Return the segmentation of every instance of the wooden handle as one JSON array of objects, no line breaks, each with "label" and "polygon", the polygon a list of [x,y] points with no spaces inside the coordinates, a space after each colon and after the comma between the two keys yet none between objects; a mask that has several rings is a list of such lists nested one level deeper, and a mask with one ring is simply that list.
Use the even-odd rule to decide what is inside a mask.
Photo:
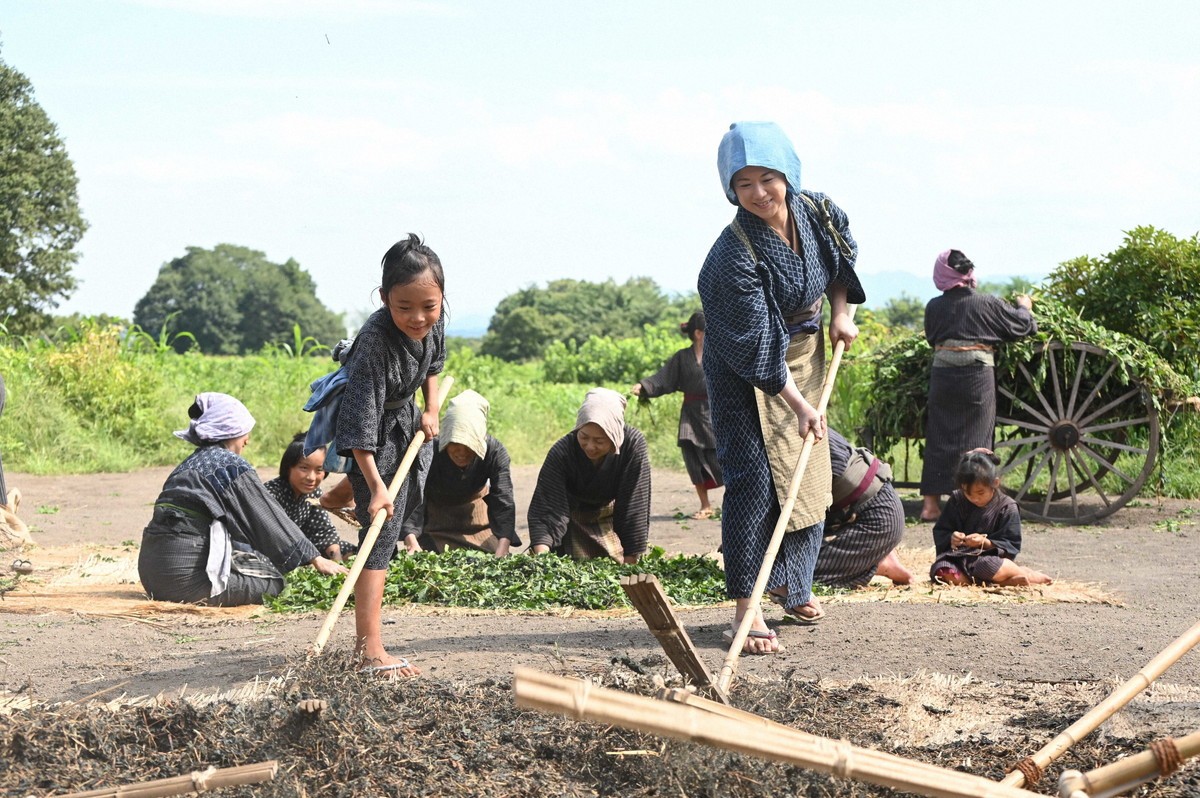
[{"label": "wooden handle", "polygon": [[[387,518],[386,510],[380,509],[375,515],[353,564],[312,646],[311,652],[314,656],[321,654],[334,626],[366,563]],[[427,442],[423,430],[413,437],[395,475],[388,488],[389,499],[394,502],[400,488],[408,474],[421,448]],[[454,381],[453,376],[446,376],[440,383],[437,395],[434,399],[434,410],[440,409],[443,397],[447,396]]]},{"label": "wooden handle", "polygon": [[[811,429],[806,435],[790,483],[785,503],[781,510],[751,594],[751,599],[760,600],[782,542],[816,438]],[[718,677],[717,684],[718,689],[727,692],[737,667],[737,662],[754,620],[757,611],[753,608],[745,613],[736,632]],[[838,370],[846,348],[844,339],[835,344],[817,409],[818,414],[825,414]],[[854,317],[856,306],[851,305],[849,311],[850,319]]]},{"label": "wooden handle", "polygon": [[188,775],[67,794],[59,798],[163,798],[167,796],[194,795],[219,789],[225,787],[252,784],[272,780],[278,771],[278,763],[275,759],[260,763],[220,769],[210,767],[203,771],[195,771]]}]

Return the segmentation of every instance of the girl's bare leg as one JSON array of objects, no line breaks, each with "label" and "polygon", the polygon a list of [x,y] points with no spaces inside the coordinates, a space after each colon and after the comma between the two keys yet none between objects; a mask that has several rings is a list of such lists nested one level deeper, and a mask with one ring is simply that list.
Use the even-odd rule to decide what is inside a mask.
[{"label": "girl's bare leg", "polygon": [[1045,574],[1036,570],[1018,565],[1014,562],[1006,559],[991,580],[995,584],[1002,586],[1023,586],[1044,584],[1045,585],[1052,584],[1052,578]]},{"label": "girl's bare leg", "polygon": [[[354,590],[355,600],[356,649],[363,666],[384,666],[398,664],[401,660],[389,654],[382,641],[381,620],[382,600],[387,570],[376,570],[364,569],[360,574]],[[408,666],[391,672],[406,677],[418,676],[421,672],[416,666]]]},{"label": "girl's bare leg", "polygon": [[692,517],[695,519],[701,519],[710,518],[713,512],[710,503],[707,489],[702,485],[694,485],[695,489],[699,499],[701,507]]}]

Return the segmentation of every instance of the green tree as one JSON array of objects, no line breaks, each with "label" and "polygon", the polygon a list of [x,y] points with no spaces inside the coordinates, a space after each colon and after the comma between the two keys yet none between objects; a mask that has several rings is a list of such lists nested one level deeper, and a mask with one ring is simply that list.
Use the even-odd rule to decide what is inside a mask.
[{"label": "green tree", "polygon": [[1062,263],[1046,280],[1046,292],[1077,312],[1084,319],[1095,322],[1111,330],[1131,335],[1148,343],[1177,371],[1195,380],[1200,379],[1200,233],[1184,240],[1150,226],[1140,226],[1127,233],[1122,246],[1113,252],[1098,258],[1084,256]]},{"label": "green tree", "polygon": [[877,313],[877,320],[888,327],[901,327],[916,331],[923,331],[924,302],[918,297],[902,292],[900,296],[889,299]]},{"label": "green tree", "polygon": [[312,279],[292,258],[280,265],[267,260],[263,252],[223,243],[211,250],[195,247],[187,247],[187,254],[163,265],[154,284],[135,306],[134,322],[144,330],[170,333],[191,332],[195,341],[182,337],[173,338],[176,349],[183,350],[194,344],[209,354],[242,354],[259,351],[264,345],[292,345],[295,324],[306,335],[329,347],[346,334],[341,318],[318,301]]},{"label": "green tree", "polygon": [[74,250],[87,227],[78,206],[76,172],[56,128],[34,98],[32,86],[23,74],[0,60],[0,317],[11,334],[29,333],[45,326],[51,310],[77,287],[71,271],[79,256]]},{"label": "green tree", "polygon": [[506,297],[498,304],[481,345],[481,353],[512,361],[539,357],[551,341],[582,343],[593,337],[626,338],[640,336],[645,326],[669,320],[681,322],[700,305],[694,293],[674,298],[667,296],[651,278],[632,278],[620,285],[611,279],[600,283],[568,279],[550,281],[545,288],[528,287]]}]

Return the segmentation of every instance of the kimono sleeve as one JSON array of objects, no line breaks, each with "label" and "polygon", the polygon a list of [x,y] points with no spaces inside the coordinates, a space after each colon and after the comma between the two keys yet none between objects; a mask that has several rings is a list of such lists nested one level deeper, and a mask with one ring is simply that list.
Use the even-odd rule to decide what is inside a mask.
[{"label": "kimono sleeve", "polygon": [[989,302],[989,320],[993,327],[992,332],[1002,341],[1015,341],[1033,334],[1037,332],[1037,325],[1031,311],[1025,308],[1013,305],[996,297],[988,297],[995,301]]},{"label": "kimono sleeve", "polygon": [[847,256],[841,253],[834,243],[825,236],[831,250],[832,259],[836,267],[830,271],[830,281],[845,286],[847,290],[847,302],[851,304],[861,304],[866,301],[865,292],[855,270],[858,251],[858,246],[851,232],[847,215],[843,209],[823,194],[813,194],[819,201],[827,203],[831,221],[841,237],[851,250],[851,254]]},{"label": "kimono sleeve", "polygon": [[488,509],[489,524],[493,534],[498,538],[508,539],[513,546],[520,546],[522,542],[516,531],[516,509],[511,474],[510,457],[504,445],[489,435],[487,439],[488,450],[487,457],[489,486],[488,493],[483,499]]},{"label": "kimono sleeve", "polygon": [[337,420],[335,438],[340,456],[351,457],[354,449],[377,452],[379,446],[387,392],[388,356],[388,342],[374,331],[364,329],[356,340],[354,349],[344,366],[347,376]]},{"label": "kimono sleeve", "polygon": [[617,494],[614,505],[613,529],[621,541],[626,556],[642,555],[647,549],[650,516],[651,472],[646,441],[642,433],[635,428],[627,427],[621,455],[625,462],[620,473]]},{"label": "kimono sleeve", "polygon": [[534,493],[529,505],[527,517],[530,537],[530,546],[547,545],[552,551],[562,543],[570,518],[570,508],[567,487],[567,476],[569,465],[569,446],[573,443],[572,436],[568,435],[556,442],[548,452],[539,473]]},{"label": "kimono sleeve", "polygon": [[787,383],[786,350],[788,339],[781,314],[767,300],[767,287],[750,253],[728,228],[713,246],[701,270],[698,288],[706,318],[705,357],[713,355],[738,378],[771,395],[777,395]]},{"label": "kimono sleeve", "polygon": [[935,552],[939,555],[951,550],[951,537],[953,532],[962,531],[963,519],[961,502],[963,501],[956,491],[949,498],[938,519],[934,524],[932,532],[935,546]]},{"label": "kimono sleeve", "polygon": [[1010,502],[1000,511],[992,529],[986,532],[989,539],[995,547],[997,554],[1008,559],[1015,559],[1020,551],[1022,537],[1019,510],[1016,504]]},{"label": "kimono sleeve", "polygon": [[252,469],[247,469],[228,484],[222,495],[225,514],[222,519],[232,535],[248,541],[253,548],[265,556],[284,573],[306,564],[321,555],[313,544],[272,497]]},{"label": "kimono sleeve", "polygon": [[[668,394],[680,390],[680,352],[677,352],[653,375],[640,381],[641,391],[641,396],[651,398]],[[691,349],[680,351],[691,354]]]}]

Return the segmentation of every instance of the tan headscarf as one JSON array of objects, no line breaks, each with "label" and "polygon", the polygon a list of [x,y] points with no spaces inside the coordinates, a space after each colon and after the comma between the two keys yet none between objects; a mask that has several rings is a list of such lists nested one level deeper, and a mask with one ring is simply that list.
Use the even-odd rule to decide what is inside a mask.
[{"label": "tan headscarf", "polygon": [[449,401],[448,408],[440,426],[438,438],[438,451],[444,450],[449,443],[457,443],[465,446],[482,459],[487,455],[487,418],[490,407],[488,400],[475,391],[468,389],[459,394]]},{"label": "tan headscarf", "polygon": [[624,437],[624,410],[626,406],[626,400],[624,396],[613,390],[605,388],[593,388],[587,393],[578,413],[574,432],[589,423],[596,423],[613,443],[615,453],[619,453]]}]

